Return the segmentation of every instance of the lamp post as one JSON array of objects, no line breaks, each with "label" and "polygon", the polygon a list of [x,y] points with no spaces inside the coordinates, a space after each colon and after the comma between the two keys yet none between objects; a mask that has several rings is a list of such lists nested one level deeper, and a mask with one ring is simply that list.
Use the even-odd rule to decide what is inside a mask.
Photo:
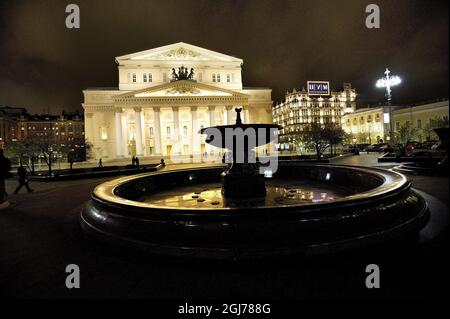
[{"label": "lamp post", "polygon": [[385,77],[378,79],[376,83],[376,87],[380,88],[384,88],[386,89],[386,93],[385,95],[387,99],[387,103],[389,115],[389,140],[391,140],[391,138],[390,137],[393,131],[393,126],[392,109],[391,105],[392,93],[391,87],[395,86],[401,83],[401,78],[398,76],[394,75],[390,75],[390,71],[387,67],[384,73]]}]

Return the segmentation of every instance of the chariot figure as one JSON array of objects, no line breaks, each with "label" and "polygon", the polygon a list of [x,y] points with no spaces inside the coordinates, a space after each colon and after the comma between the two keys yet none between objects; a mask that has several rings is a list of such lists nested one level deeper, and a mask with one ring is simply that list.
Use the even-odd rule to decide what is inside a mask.
[{"label": "chariot figure", "polygon": [[188,76],[188,80],[193,80],[194,74],[194,70],[192,67]]}]

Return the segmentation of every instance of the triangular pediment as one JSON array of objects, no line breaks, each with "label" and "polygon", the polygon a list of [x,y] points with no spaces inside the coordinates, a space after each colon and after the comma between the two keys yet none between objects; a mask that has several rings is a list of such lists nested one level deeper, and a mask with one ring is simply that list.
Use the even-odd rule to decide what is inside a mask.
[{"label": "triangular pediment", "polygon": [[116,100],[144,98],[146,99],[151,98],[163,98],[186,97],[192,98],[199,97],[197,98],[208,97],[225,97],[247,99],[248,95],[235,91],[221,88],[189,80],[180,80],[147,88],[121,94],[115,97]]},{"label": "triangular pediment", "polygon": [[137,61],[212,61],[235,62],[243,63],[242,59],[220,53],[182,42],[177,43],[139,52],[134,53],[118,57],[115,58],[120,64],[120,61],[132,60]]}]

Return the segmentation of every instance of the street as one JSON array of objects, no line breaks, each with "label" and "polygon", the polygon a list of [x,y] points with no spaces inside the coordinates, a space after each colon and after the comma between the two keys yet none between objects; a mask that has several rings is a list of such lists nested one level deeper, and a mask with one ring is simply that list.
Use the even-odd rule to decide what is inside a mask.
[{"label": "street", "polygon": [[[448,266],[446,237],[425,247],[412,245],[384,247],[309,260],[294,257],[261,262],[220,262],[178,259],[149,255],[108,246],[85,238],[80,230],[77,219],[81,207],[89,198],[89,194],[93,187],[106,179],[45,183],[32,183],[35,192],[29,194],[22,190],[21,194],[8,196],[13,205],[0,211],[0,294],[11,297],[56,298],[124,297],[177,298],[204,298],[249,297],[253,298],[354,297],[361,298],[374,296],[385,297],[396,295],[418,297],[426,290],[428,296],[437,296],[448,290]],[[413,186],[437,197],[448,205],[448,177],[423,177],[413,176]],[[369,291],[364,287],[365,265],[376,262],[383,270],[383,289]],[[377,154],[362,154],[358,156],[348,156],[332,160],[332,164],[361,165],[376,165]],[[81,273],[81,288],[68,290],[65,285],[65,267],[69,264],[79,265]],[[6,185],[11,195],[17,181],[9,180]]]}]

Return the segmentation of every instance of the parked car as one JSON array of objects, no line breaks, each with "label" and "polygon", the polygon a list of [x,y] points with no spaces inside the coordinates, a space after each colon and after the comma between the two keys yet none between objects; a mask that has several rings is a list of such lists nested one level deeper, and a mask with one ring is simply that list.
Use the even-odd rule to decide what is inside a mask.
[{"label": "parked car", "polygon": [[422,143],[422,147],[429,150],[437,149],[439,146],[440,142],[439,141],[429,140],[431,141],[426,141]]},{"label": "parked car", "polygon": [[342,146],[342,152],[345,153],[351,153],[355,155],[359,155],[360,150],[357,145],[350,144],[346,144]]},{"label": "parked car", "polygon": [[371,144],[356,144],[356,147],[361,151],[368,149],[366,148]]},{"label": "parked car", "polygon": [[411,155],[414,157],[424,157],[443,158],[444,156],[444,152],[437,150],[432,150],[423,148],[419,148],[413,150]]},{"label": "parked car", "polygon": [[380,152],[381,148],[384,145],[382,144],[372,144],[374,145],[369,145],[366,149],[367,152]]}]

